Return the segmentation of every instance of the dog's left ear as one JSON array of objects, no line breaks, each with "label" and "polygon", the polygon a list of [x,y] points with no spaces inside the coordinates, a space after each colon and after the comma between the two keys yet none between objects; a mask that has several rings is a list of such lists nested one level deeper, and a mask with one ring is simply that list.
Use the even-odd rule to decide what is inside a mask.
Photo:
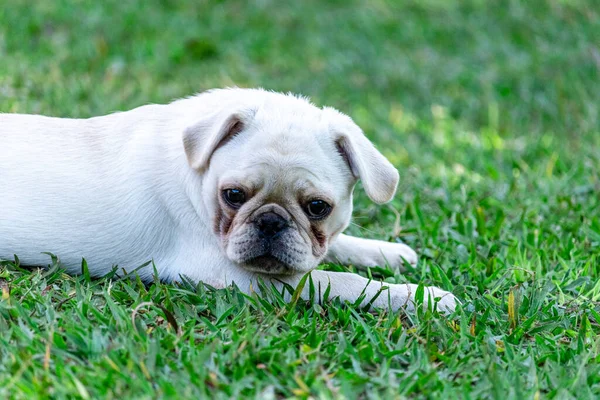
[{"label": "dog's left ear", "polygon": [[236,135],[243,131],[247,124],[251,121],[254,116],[256,111],[250,108],[246,108],[235,111],[230,111],[222,110],[205,118],[185,129],[183,136],[183,143],[188,162],[191,167],[201,172],[208,167],[211,157],[216,150]]},{"label": "dog's left ear", "polygon": [[330,129],[334,137],[335,143],[340,153],[346,161],[355,178],[360,179],[367,194],[372,201],[381,204],[389,201],[394,197],[399,179],[399,174],[395,167],[377,150],[351,118],[332,108],[324,108],[323,111],[330,116]]}]

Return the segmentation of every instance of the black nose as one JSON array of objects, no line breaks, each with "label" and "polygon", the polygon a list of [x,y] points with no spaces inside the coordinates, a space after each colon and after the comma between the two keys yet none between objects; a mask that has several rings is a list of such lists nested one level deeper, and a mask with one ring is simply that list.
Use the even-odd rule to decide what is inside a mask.
[{"label": "black nose", "polygon": [[258,230],[261,235],[268,238],[272,238],[280,232],[287,227],[287,222],[284,218],[277,214],[272,212],[266,212],[258,217],[254,222]]}]

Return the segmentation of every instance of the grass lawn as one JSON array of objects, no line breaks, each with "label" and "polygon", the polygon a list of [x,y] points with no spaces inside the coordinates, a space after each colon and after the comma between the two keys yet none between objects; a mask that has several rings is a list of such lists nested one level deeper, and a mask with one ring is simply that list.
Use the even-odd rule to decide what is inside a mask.
[{"label": "grass lawn", "polygon": [[324,305],[284,304],[279,295],[245,296],[235,289],[215,290],[199,285],[143,285],[139,282],[66,276],[49,256],[47,271],[22,270],[13,260],[0,262],[0,398],[282,398],[515,398],[600,398],[600,6],[593,0],[503,1],[326,1],[278,2],[270,0],[220,2],[171,0],[39,1],[13,0],[0,7],[0,111],[85,117],[129,109],[150,102],[164,102],[210,88],[235,85],[298,92],[350,114],[398,168],[402,177],[397,198],[386,206],[373,206],[358,187],[352,234],[409,243],[421,254],[419,266],[402,274],[383,267],[362,273],[392,282],[422,282],[453,291],[464,304],[450,319],[426,311],[415,314],[372,313],[338,302]]}]

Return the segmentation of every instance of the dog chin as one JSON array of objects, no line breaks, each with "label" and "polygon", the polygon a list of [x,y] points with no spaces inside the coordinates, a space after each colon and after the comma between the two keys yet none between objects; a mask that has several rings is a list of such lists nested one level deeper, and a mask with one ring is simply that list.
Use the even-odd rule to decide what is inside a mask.
[{"label": "dog chin", "polygon": [[245,261],[241,263],[242,267],[250,271],[271,275],[292,275],[298,273],[298,268],[288,264],[271,255],[263,255]]}]

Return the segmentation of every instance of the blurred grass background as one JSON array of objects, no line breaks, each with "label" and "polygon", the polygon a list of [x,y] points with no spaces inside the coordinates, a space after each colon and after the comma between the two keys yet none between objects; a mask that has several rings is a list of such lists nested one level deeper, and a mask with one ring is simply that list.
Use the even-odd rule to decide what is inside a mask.
[{"label": "blurred grass background", "polygon": [[[0,6],[0,111],[86,118],[153,102],[162,103],[211,88],[229,86],[260,87],[306,94],[318,105],[331,105],[350,115],[401,171],[400,193],[389,206],[375,207],[359,192],[352,232],[356,235],[406,241],[421,253],[420,267],[403,275],[382,268],[372,273],[393,282],[420,281],[454,291],[466,304],[455,325],[430,315],[397,319],[393,316],[309,308],[264,310],[264,303],[236,300],[236,292],[210,292],[192,296],[193,290],[159,285],[149,290],[119,282],[115,290],[110,282],[23,271],[6,262],[1,276],[10,284],[10,296],[0,303],[0,392],[15,397],[60,396],[150,398],[184,393],[218,398],[274,396],[372,398],[597,398],[600,394],[599,340],[600,260],[600,4],[593,0],[482,1],[306,1],[302,2],[143,0],[117,1],[11,1]],[[154,336],[137,335],[128,321],[132,309],[142,301],[162,302],[184,327],[184,341],[168,326],[156,323],[160,311],[144,313],[144,327],[152,326]],[[62,337],[50,364],[44,364],[47,345],[36,337]],[[218,361],[192,357],[200,346],[222,356]],[[202,368],[191,371],[180,354],[186,354]],[[508,313],[509,295],[517,300],[517,312]],[[82,306],[98,308],[97,315],[80,311]],[[223,319],[223,303],[233,307]],[[245,349],[241,354],[229,352],[238,345]],[[101,374],[109,368],[113,381]]]}]

